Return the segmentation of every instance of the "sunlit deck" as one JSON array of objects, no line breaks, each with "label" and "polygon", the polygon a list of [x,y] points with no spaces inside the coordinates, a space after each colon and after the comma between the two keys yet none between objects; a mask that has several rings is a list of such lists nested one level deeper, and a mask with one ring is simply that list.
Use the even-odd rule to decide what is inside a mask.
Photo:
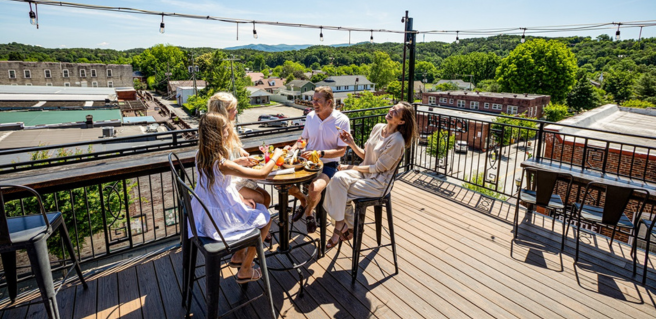
[{"label": "sunlit deck", "polygon": [[[570,239],[561,260],[558,250],[560,246],[559,227],[552,233],[550,218],[539,215],[521,216],[520,236],[510,256],[514,206],[498,201],[493,201],[460,187],[423,174],[408,173],[395,186],[393,192],[394,220],[399,261],[399,275],[393,275],[393,261],[390,247],[376,249],[374,225],[367,224],[363,244],[363,255],[356,284],[350,284],[350,246],[344,245],[338,256],[336,249],[329,251],[326,257],[311,263],[304,269],[307,278],[305,295],[301,298],[296,295],[299,290],[296,274],[291,272],[272,272],[272,287],[275,307],[281,317],[298,318],[440,318],[505,318],[509,317],[526,318],[652,318],[656,316],[656,275],[652,262],[646,288],[631,279],[630,247],[616,243],[609,247],[607,237],[582,234],[581,258],[577,267],[573,265],[574,241]],[[181,318],[184,312],[181,306],[181,255],[179,247],[121,261],[88,272],[89,290],[73,282],[57,293],[61,318]],[[234,282],[235,269],[225,268],[221,304],[223,311],[262,291],[261,283],[250,284],[244,292]],[[37,290],[23,295],[18,302],[31,302],[26,306],[2,311],[8,306],[5,292],[0,308],[1,318],[46,318]],[[262,298],[231,316],[237,318],[266,318],[266,300]],[[193,318],[204,318],[204,278],[194,286]],[[383,243],[389,242],[388,234],[383,232]],[[279,262],[272,257],[267,263],[275,265]],[[311,253],[309,247],[299,254]],[[203,274],[203,268],[198,268],[197,275]],[[645,258],[641,250],[639,260]]]}]

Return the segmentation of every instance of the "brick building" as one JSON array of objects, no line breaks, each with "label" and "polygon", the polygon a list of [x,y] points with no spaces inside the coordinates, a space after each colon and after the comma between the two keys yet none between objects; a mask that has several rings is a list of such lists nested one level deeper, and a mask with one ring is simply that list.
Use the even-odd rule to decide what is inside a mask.
[{"label": "brick building", "polygon": [[417,123],[422,138],[425,138],[441,128],[443,130],[449,129],[457,141],[467,141],[468,147],[477,150],[485,151],[488,146],[487,140],[490,132],[489,126],[497,116],[465,112],[458,110],[441,109],[435,108],[432,110],[425,106],[418,106]]},{"label": "brick building", "polygon": [[122,64],[77,63],[55,62],[35,62],[13,61],[0,61],[0,85],[52,86],[73,87],[133,87],[133,71],[131,65]]},{"label": "brick building", "polygon": [[423,94],[422,103],[432,105],[437,105],[488,112],[498,114],[502,113],[511,114],[525,114],[529,117],[540,118],[543,116],[543,108],[547,106],[550,101],[550,96],[545,95],[484,92],[456,91],[448,91],[446,92],[427,92]]}]

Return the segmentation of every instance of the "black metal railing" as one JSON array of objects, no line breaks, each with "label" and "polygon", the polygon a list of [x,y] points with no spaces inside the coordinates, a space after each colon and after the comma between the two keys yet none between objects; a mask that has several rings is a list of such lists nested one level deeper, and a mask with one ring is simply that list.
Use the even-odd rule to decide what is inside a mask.
[{"label": "black metal railing", "polygon": [[[416,114],[421,133],[420,143],[415,147],[412,166],[447,176],[463,182],[464,186],[498,198],[503,198],[516,196],[517,186],[515,182],[521,175],[521,162],[532,158],[551,164],[556,164],[628,179],[644,183],[656,183],[656,137],[619,133],[544,121],[492,114],[478,111],[432,105],[416,104]],[[639,139],[643,143],[639,145],[630,139]]]},{"label": "black metal railing", "polygon": [[[404,169],[424,170],[458,180],[467,187],[490,196],[504,199],[515,196],[517,189],[515,182],[521,172],[520,163],[532,157],[545,161],[628,178],[650,183],[656,182],[656,151],[653,147],[627,142],[626,137],[637,138],[656,143],[656,138],[615,133],[564,125],[553,127],[554,123],[528,119],[518,123],[514,117],[492,115],[488,113],[430,106],[415,104],[416,114],[421,136],[419,143],[408,151],[402,165]],[[101,178],[78,180],[78,176],[69,176],[72,181],[61,187],[53,186],[40,191],[48,209],[62,211],[76,249],[77,258],[87,261],[178,236],[180,230],[171,174],[167,164],[155,169],[145,163],[142,169],[133,167],[130,174],[110,174]],[[35,169],[94,160],[109,160],[115,158],[130,158],[131,155],[164,150],[176,151],[197,144],[196,138],[183,138],[184,134],[196,134],[196,129],[146,135],[154,138],[150,144],[104,150],[87,154],[75,154],[62,157],[32,159],[0,166],[0,177],[7,177],[12,172],[20,172],[20,176],[27,176]],[[363,146],[374,125],[384,122],[387,106],[368,110],[344,111],[350,118],[351,131],[358,145]],[[1,151],[0,156],[12,156],[83,147],[93,145],[94,149],[116,141],[121,143],[143,141],[143,136]],[[5,202],[6,210],[15,216],[30,213],[34,198],[17,196]],[[289,132],[300,132],[302,126],[290,126],[241,134],[244,141]],[[360,159],[350,151],[341,160],[351,163],[359,163]],[[61,260],[61,243],[51,244],[53,256]],[[267,185],[266,190],[271,194],[272,206],[278,205],[276,189]],[[29,276],[26,256],[18,255],[23,267],[23,279]],[[193,162],[189,162],[190,176],[195,176]],[[577,131],[553,131],[559,127],[566,127]],[[240,123],[239,126],[258,125],[263,122]],[[467,141],[467,146],[457,141]]]}]

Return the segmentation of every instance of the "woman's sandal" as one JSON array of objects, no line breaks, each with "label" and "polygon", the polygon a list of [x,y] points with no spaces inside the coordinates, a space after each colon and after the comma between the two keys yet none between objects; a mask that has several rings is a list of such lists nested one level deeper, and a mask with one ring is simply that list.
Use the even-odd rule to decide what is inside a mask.
[{"label": "woman's sandal", "polygon": [[[349,228],[348,230],[348,225],[345,224],[341,231],[336,229],[333,231],[338,235],[338,239],[335,243],[332,238],[333,237],[331,237],[326,245],[327,250],[336,246],[342,241],[347,241],[352,239],[353,238],[353,234]],[[343,233],[345,227],[346,231],[344,232]]]},{"label": "woman's sandal", "polygon": [[[230,268],[237,268],[237,269],[241,268],[242,263],[241,262],[237,263],[232,261],[231,260],[228,264]],[[253,261],[252,266],[255,266],[255,262],[254,263]]]},{"label": "woman's sandal", "polygon": [[250,278],[241,278],[238,276],[238,272],[235,276],[236,278],[236,283],[240,284],[244,284],[250,282],[256,281],[260,279],[262,277],[262,273],[260,268],[252,268],[253,272]]}]

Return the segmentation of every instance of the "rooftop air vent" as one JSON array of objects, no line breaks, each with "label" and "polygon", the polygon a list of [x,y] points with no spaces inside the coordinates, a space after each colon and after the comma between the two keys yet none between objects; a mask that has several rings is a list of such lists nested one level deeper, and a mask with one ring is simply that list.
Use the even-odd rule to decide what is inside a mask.
[{"label": "rooftop air vent", "polygon": [[512,96],[515,98],[518,96],[516,94]]},{"label": "rooftop air vent", "polygon": [[528,93],[524,93],[524,96],[527,97],[528,95]]}]

